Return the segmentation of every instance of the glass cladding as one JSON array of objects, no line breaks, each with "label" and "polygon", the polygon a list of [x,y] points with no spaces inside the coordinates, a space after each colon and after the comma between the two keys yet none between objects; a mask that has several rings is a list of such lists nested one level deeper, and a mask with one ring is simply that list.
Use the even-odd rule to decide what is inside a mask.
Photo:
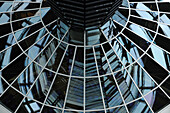
[{"label": "glass cladding", "polygon": [[170,103],[170,12],[170,1],[168,0],[87,0],[65,0],[61,1],[53,0],[7,0],[9,1],[0,0],[0,104],[5,107],[10,111],[16,113],[107,113],[153,113],[158,112]]}]

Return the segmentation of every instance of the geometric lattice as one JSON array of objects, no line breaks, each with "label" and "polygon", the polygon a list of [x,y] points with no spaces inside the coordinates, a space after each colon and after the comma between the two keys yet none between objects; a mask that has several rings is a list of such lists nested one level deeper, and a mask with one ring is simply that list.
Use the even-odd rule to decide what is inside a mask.
[{"label": "geometric lattice", "polygon": [[[108,14],[105,14],[105,21],[101,18],[97,19],[90,15],[90,25],[96,19],[95,25],[85,26],[80,31],[72,22],[75,18],[70,19],[63,16],[69,8],[63,9],[67,6],[61,4],[60,11],[51,5],[47,4],[48,0],[12,0],[6,1],[0,0],[0,104],[12,112],[19,113],[72,113],[76,112],[81,113],[85,112],[90,113],[144,113],[157,112],[170,103],[170,91],[169,87],[170,79],[170,31],[170,5],[169,0],[122,0],[113,13],[109,12],[112,6],[108,7]],[[62,2],[70,2],[81,9],[81,0],[76,1],[72,0],[63,0]],[[102,2],[106,4],[108,0],[98,1],[83,0],[83,1],[94,5]],[[106,10],[106,5],[99,4],[102,10]],[[99,11],[95,12],[94,8],[95,15],[101,15]],[[100,24],[96,24],[98,20],[102,21]],[[88,21],[83,23],[89,24]],[[59,13],[63,15],[61,17]]]}]

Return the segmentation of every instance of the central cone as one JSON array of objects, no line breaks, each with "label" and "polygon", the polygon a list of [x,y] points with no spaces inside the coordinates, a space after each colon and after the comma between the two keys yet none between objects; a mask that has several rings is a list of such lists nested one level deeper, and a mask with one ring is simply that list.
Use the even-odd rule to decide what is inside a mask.
[{"label": "central cone", "polygon": [[83,29],[95,26],[99,26],[107,21],[114,13],[119,7],[122,3],[122,0],[75,0],[45,0],[44,2],[46,5],[51,7],[54,13],[55,14],[61,18],[67,23],[73,27],[81,29]]}]

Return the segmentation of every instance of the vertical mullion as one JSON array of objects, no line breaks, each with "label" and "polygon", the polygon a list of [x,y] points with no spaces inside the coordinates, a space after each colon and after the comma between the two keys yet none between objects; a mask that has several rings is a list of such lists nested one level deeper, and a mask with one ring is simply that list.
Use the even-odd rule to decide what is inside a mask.
[{"label": "vertical mullion", "polygon": [[93,51],[96,65],[97,72],[99,81],[99,84],[101,92],[102,99],[105,113],[107,113],[106,110],[105,102],[104,97],[103,91],[101,83],[99,71],[97,61],[95,50],[93,45]]},{"label": "vertical mullion", "polygon": [[75,60],[76,53],[77,49],[77,46],[76,45],[73,58],[72,63],[71,69],[70,72],[69,81],[68,82],[66,94],[63,107],[62,112],[63,113],[64,113],[64,111],[67,99],[68,95],[68,93],[70,85],[71,77],[72,73]]},{"label": "vertical mullion", "polygon": [[85,109],[86,103],[86,88],[85,90],[86,86],[86,82],[85,84],[86,80],[86,77],[85,79],[86,75],[86,31],[84,29],[84,104],[83,102],[84,108],[84,113],[85,113],[86,107]]}]

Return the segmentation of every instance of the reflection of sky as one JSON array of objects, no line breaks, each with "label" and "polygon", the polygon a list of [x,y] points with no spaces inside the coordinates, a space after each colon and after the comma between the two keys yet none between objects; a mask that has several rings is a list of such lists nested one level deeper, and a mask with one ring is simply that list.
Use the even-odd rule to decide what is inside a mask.
[{"label": "reflection of sky", "polygon": [[[163,51],[159,48],[155,46],[152,45],[151,48],[153,55],[154,59],[158,62],[164,67],[167,69],[167,66],[165,60]],[[139,36],[141,36],[147,40],[151,41],[152,40],[148,37],[149,36],[142,31],[145,29],[138,27],[140,26],[132,25],[130,26],[133,31],[136,31],[134,32],[141,35]],[[142,11],[135,11],[143,18],[147,18],[145,19],[153,20],[153,18],[148,12]],[[169,28],[167,25],[160,25],[161,29],[162,28],[164,33],[168,36],[169,36],[170,29]],[[170,24],[168,23],[170,23],[170,19],[164,14],[165,15],[161,16],[161,22],[166,23]],[[137,8],[141,10],[150,10],[149,8],[144,5],[144,4],[141,3],[137,5]],[[154,99],[151,97],[155,96],[151,93],[150,94],[146,96],[146,98],[149,104],[150,104],[155,100],[151,100]],[[140,110],[141,106],[140,104],[140,107],[135,110],[139,110]],[[170,1],[168,0],[161,0],[164,1]],[[138,112],[140,111],[136,111]]]},{"label": "reflection of sky", "polygon": [[7,22],[8,20],[9,22],[9,18],[6,14],[2,14],[1,18],[0,19],[0,24],[3,23]]},{"label": "reflection of sky", "polygon": [[1,6],[0,11],[0,12],[4,12],[11,11],[12,2],[8,2],[10,3],[6,2]]},{"label": "reflection of sky", "polygon": [[[167,67],[165,61],[164,55],[162,50],[157,47],[153,46],[151,46],[151,48],[153,55],[154,59],[167,69]],[[144,38],[147,40],[151,41],[151,40],[146,33],[143,32],[144,29],[139,27],[140,26],[132,25],[131,24],[131,28],[134,32],[135,30],[135,33],[139,34]],[[148,12],[140,11],[136,11],[142,18],[146,18],[152,20],[153,20],[153,18]],[[165,33],[169,35],[170,30],[168,26],[164,25],[160,25],[164,32]],[[165,23],[168,23],[169,22],[170,24],[170,20],[166,15],[162,15],[164,16],[161,16],[161,21]],[[146,10],[150,10],[150,9],[141,3],[141,4],[136,7],[139,9]]]},{"label": "reflection of sky", "polygon": [[170,38],[170,27],[166,25],[160,24],[160,26],[163,30],[163,31],[168,38]]}]

